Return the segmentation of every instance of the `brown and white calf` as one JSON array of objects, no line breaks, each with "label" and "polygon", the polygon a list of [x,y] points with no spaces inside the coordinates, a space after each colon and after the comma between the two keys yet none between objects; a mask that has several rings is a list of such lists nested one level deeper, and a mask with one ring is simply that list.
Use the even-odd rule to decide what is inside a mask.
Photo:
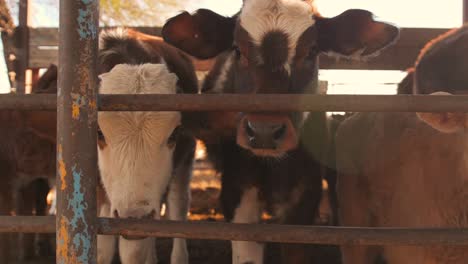
[{"label": "brown and white calf", "polygon": [[[375,21],[371,13],[363,10],[349,10],[335,18],[324,18],[314,13],[309,1],[287,0],[245,0],[239,13],[232,17],[224,17],[203,8],[192,14],[185,12],[168,20],[162,31],[164,39],[169,43],[200,59],[217,57],[215,65],[204,81],[202,93],[286,94],[318,93],[318,54],[323,53],[333,53],[351,57],[372,56],[395,40],[398,35],[398,29],[385,23]],[[328,141],[325,114],[321,112],[307,113],[238,113],[214,112],[205,113],[203,117],[193,115],[185,124],[195,129],[199,137],[205,141],[209,156],[216,161],[217,168],[222,172],[222,185],[221,200],[226,220],[236,223],[259,223],[263,211],[267,210],[276,217],[277,222],[287,224],[313,224],[321,196],[321,182]],[[232,241],[233,263],[263,263],[264,247],[262,243]],[[282,263],[302,263],[307,256],[301,245],[283,245]]]},{"label": "brown and white calf", "polygon": [[[394,227],[431,228],[468,227],[468,115],[463,113],[358,113],[344,121],[338,130],[336,138],[337,146],[339,211],[341,224],[347,226]],[[422,52],[411,74],[413,79],[407,79],[405,84],[414,83],[410,89],[416,94],[451,94],[466,93],[468,89],[468,25],[449,32],[429,43]],[[383,247],[359,246],[342,247],[343,264],[370,264],[379,263],[398,264],[402,263],[423,264],[455,264],[468,263],[468,246],[429,246],[425,247],[407,246],[387,246]],[[410,90],[406,87],[402,92]]]},{"label": "brown and white calf", "polygon": [[[163,196],[167,193],[168,218],[174,220],[186,220],[189,203],[189,184],[195,147],[195,139],[184,133],[181,123],[182,119],[180,112],[164,112],[99,112],[98,123],[102,132],[99,137],[98,158],[101,178],[109,203],[100,206],[100,215],[107,217],[159,219]],[[198,89],[194,69],[189,58],[179,50],[165,43],[159,38],[128,30],[104,32],[101,36],[100,51],[101,80],[99,94],[159,94],[196,93]],[[122,263],[156,263],[155,238],[120,237],[119,250]],[[114,254],[115,236],[99,236],[98,241],[98,263],[111,263]],[[185,240],[175,238],[171,259],[171,263],[189,263]]]}]

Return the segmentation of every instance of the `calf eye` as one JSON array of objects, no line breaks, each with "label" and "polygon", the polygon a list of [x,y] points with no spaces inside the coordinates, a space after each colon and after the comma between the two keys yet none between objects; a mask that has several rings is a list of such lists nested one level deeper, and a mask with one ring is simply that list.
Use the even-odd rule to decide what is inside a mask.
[{"label": "calf eye", "polygon": [[248,60],[245,56],[241,51],[239,47],[237,46],[233,46],[234,52],[235,50],[236,57],[239,61],[240,60],[241,65],[246,66],[248,66]]},{"label": "calf eye", "polygon": [[99,126],[98,125],[97,132],[97,138],[98,140],[105,141],[105,138],[103,133]]},{"label": "calf eye", "polygon": [[177,126],[173,131],[169,137],[167,143],[167,144],[169,148],[173,148],[175,146],[179,136],[180,136],[182,132],[182,128],[181,126]]},{"label": "calf eye", "polygon": [[103,133],[99,126],[98,125],[97,134],[97,142],[100,149],[104,149],[106,146],[106,141]]}]

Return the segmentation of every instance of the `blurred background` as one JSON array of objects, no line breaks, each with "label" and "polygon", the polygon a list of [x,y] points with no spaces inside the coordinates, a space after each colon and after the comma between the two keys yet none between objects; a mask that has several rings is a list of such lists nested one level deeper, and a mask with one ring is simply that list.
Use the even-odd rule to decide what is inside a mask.
[{"label": "blurred background", "polygon": [[[441,7],[441,1],[431,0],[396,0],[392,1],[382,0],[355,0],[351,1],[335,0],[315,0],[321,14],[325,16],[334,16],[349,8],[360,8],[370,10],[381,19],[391,22],[401,27],[426,28],[450,28],[460,26],[462,22],[462,0],[446,0]],[[193,11],[199,8],[209,8],[223,15],[229,16],[237,12],[242,4],[242,0],[221,1],[217,0],[142,0],[124,1],[114,0],[100,0],[101,24],[105,26],[162,26],[165,20],[183,10]],[[396,85],[404,76],[404,72],[398,71],[384,71],[376,70],[372,71],[350,70],[322,70],[320,79],[328,82],[328,94],[391,94],[395,93]],[[29,0],[29,19],[28,23],[30,27],[58,27],[58,6],[59,0]],[[18,25],[19,0],[0,0],[0,8],[9,8],[13,24]],[[6,93],[10,92],[5,60],[1,59],[0,64],[0,93]]]}]

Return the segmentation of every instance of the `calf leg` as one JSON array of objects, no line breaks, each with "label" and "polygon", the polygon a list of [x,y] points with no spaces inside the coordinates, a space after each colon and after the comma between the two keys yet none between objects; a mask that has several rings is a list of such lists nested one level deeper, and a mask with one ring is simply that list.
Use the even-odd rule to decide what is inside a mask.
[{"label": "calf leg", "polygon": [[[32,183],[19,189],[15,193],[14,198],[15,202],[14,209],[17,215],[23,216],[32,215],[33,207],[33,203],[36,197],[34,190],[34,184]],[[24,261],[27,259],[31,259],[34,255],[34,234],[16,233],[18,234],[11,234],[14,238],[17,244],[15,248],[12,248],[12,252],[16,260],[20,261]]]},{"label": "calf leg", "polygon": [[[190,182],[191,178],[192,162],[188,161],[187,163],[182,165],[176,169],[175,173],[170,183],[167,198],[167,213],[170,220],[186,221],[190,203]],[[187,249],[186,240],[181,238],[173,238],[173,246],[171,256],[171,264],[185,264],[189,262],[189,257]]]},{"label": "calf leg", "polygon": [[[253,187],[245,190],[242,194],[238,207],[235,209],[232,221],[234,223],[256,223],[260,222],[261,218],[262,207],[259,198],[258,189]],[[262,264],[264,255],[264,244],[262,243],[242,241],[232,241],[232,264]]]},{"label": "calf leg", "polygon": [[[54,251],[55,247],[51,242],[53,238],[55,241],[55,234],[35,234],[35,255],[43,257],[46,256],[56,256]],[[48,182],[42,179],[37,182],[36,191],[37,189],[37,196],[35,204],[36,215],[45,216],[47,215],[47,196],[49,192],[50,188]]]}]

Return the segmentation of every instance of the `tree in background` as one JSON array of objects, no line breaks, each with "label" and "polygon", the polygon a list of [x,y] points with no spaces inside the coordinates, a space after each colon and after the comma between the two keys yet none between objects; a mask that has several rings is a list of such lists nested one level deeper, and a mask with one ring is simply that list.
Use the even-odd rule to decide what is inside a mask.
[{"label": "tree in background", "polygon": [[[131,1],[125,0],[100,0],[100,21],[102,26],[115,26],[119,25],[126,26],[162,26],[167,18],[176,14],[181,10],[198,3],[204,0],[135,0]],[[9,54],[14,54],[14,49],[12,33],[18,20],[18,10],[19,0],[0,0],[0,31],[3,32],[2,36],[5,60],[8,64],[8,73],[13,71],[11,63],[8,60]],[[60,0],[29,0],[29,12],[34,15],[30,16],[30,26],[35,27],[59,27],[59,4]],[[4,65],[0,65],[1,71]]]},{"label": "tree in background", "polygon": [[131,1],[109,0],[100,0],[100,10],[101,22],[105,25],[124,25],[131,26],[154,25],[162,25],[170,14],[174,14],[185,8],[189,1],[187,0],[143,0]]},{"label": "tree in background", "polygon": [[11,34],[13,30],[14,25],[13,22],[9,9],[5,0],[0,0],[0,31],[2,32],[6,32]]},{"label": "tree in background", "polygon": [[[115,25],[136,26],[161,26],[167,18],[177,13],[181,10],[186,9],[188,5],[202,1],[203,0],[135,0],[131,1],[113,0],[100,0],[100,16],[101,24],[111,26]],[[31,12],[35,14],[31,19],[32,26],[41,27],[58,27],[58,16],[59,0],[29,0]],[[6,0],[12,14],[16,18],[17,16],[19,0]]]}]

